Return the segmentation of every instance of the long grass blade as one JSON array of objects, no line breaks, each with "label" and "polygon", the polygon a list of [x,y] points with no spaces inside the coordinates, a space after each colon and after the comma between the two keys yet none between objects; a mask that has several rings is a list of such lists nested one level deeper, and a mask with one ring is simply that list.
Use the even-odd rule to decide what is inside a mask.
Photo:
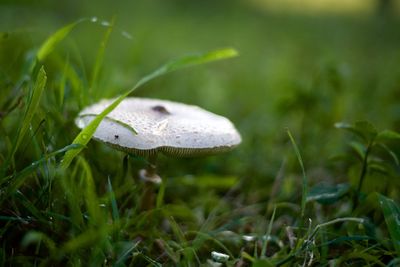
[{"label": "long grass blade", "polygon": [[263,240],[262,250],[261,253],[261,257],[266,257],[266,253],[269,240],[271,235],[273,223],[275,218],[276,210],[276,206],[274,206],[273,212],[269,223],[267,231],[265,236],[265,240]]},{"label": "long grass blade", "polygon": [[32,119],[37,110],[39,106],[42,94],[46,84],[47,78],[46,73],[43,66],[42,66],[38,73],[36,81],[32,91],[32,95],[28,102],[28,106],[25,112],[19,132],[12,152],[10,157],[13,157],[26,133],[29,130]]},{"label": "long grass blade", "polygon": [[89,88],[89,94],[90,96],[97,86],[98,78],[103,63],[105,51],[110,36],[114,26],[115,21],[114,17],[109,24],[107,29],[103,36],[103,38],[100,44],[100,46],[98,50],[94,67]]},{"label": "long grass blade", "polygon": [[67,35],[79,24],[84,21],[86,21],[89,19],[80,19],[63,27],[59,29],[45,40],[39,49],[36,56],[38,61],[41,62],[49,55],[62,40],[64,40]]},{"label": "long grass blade", "polygon": [[308,180],[303,162],[300,152],[294,138],[289,130],[290,129],[287,129],[287,133],[289,137],[296,155],[302,171],[302,190],[301,209],[301,215],[302,219],[304,219],[306,204],[306,200],[308,189]]},{"label": "long grass blade", "polygon": [[10,162],[12,162],[17,151],[23,139],[30,127],[32,119],[36,112],[39,106],[42,94],[46,84],[47,78],[46,73],[43,66],[42,66],[38,73],[37,78],[32,90],[32,93],[27,102],[28,102],[22,121],[22,122],[14,140],[11,151],[4,163],[3,167],[0,171],[0,179],[2,179],[6,173],[6,169]]},{"label": "long grass blade", "polygon": [[81,179],[82,179],[84,187],[84,198],[87,210],[89,215],[89,219],[92,225],[102,225],[104,216],[103,218],[99,205],[99,200],[97,196],[96,189],[91,169],[87,162],[84,158],[80,157],[79,162],[82,169]]},{"label": "long grass blade", "polygon": [[107,191],[108,191],[110,196],[110,200],[112,211],[113,222],[119,220],[120,216],[119,215],[118,207],[114,191],[113,190],[112,184],[109,176],[108,178]]},{"label": "long grass blade", "polygon": [[[119,97],[91,121],[78,135],[71,143],[80,144],[84,146],[89,142],[97,128],[103,119],[125,99],[129,95],[137,89],[151,80],[168,73],[176,70],[205,63],[237,56],[237,51],[231,48],[219,50],[193,56],[187,56],[170,62],[157,69],[153,72],[139,80],[134,87]],[[73,159],[80,153],[82,149],[78,149],[76,150],[67,152],[62,161],[61,167],[64,169],[68,168]]]},{"label": "long grass blade", "polygon": [[61,107],[63,106],[65,91],[67,80],[67,72],[69,64],[69,58],[68,56],[65,62],[62,74],[59,85],[58,98],[59,106]]}]

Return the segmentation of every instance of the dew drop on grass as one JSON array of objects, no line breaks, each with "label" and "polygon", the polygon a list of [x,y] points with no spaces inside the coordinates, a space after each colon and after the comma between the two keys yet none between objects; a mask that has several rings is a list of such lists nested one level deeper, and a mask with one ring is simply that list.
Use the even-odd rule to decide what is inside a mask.
[{"label": "dew drop on grass", "polygon": [[97,22],[98,20],[98,18],[96,17],[92,17],[91,20],[91,22]]},{"label": "dew drop on grass", "polygon": [[132,40],[133,39],[132,35],[125,31],[122,31],[121,33],[123,37],[128,38],[126,39]]},{"label": "dew drop on grass", "polygon": [[107,27],[111,25],[108,21],[102,21],[101,24],[102,26],[106,26]]},{"label": "dew drop on grass", "polygon": [[83,120],[82,119],[78,119],[77,122],[78,127],[80,128],[84,128],[85,126],[85,124]]}]

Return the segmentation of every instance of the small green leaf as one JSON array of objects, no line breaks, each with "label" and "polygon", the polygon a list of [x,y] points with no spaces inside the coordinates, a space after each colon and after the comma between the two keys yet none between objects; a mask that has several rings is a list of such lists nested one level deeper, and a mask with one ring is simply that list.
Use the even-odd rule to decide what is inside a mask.
[{"label": "small green leaf", "polygon": [[316,201],[321,204],[332,204],[336,202],[347,194],[350,188],[350,184],[338,184],[333,186],[329,186],[322,184],[318,184],[310,189],[310,191],[308,194],[307,198],[307,202],[314,201]]},{"label": "small green leaf", "polygon": [[399,159],[395,153],[396,152],[394,152],[387,146],[385,144],[379,143],[379,146],[390,155],[397,166],[400,166],[400,162]]},{"label": "small green leaf", "polygon": [[379,202],[385,218],[386,224],[388,228],[391,238],[391,239],[396,250],[398,255],[400,256],[400,207],[395,201],[380,194],[379,195]]},{"label": "small green leaf", "polygon": [[373,140],[374,140],[378,133],[377,130],[374,125],[367,121],[359,121],[355,123],[355,128],[360,132],[361,132],[364,137],[366,141],[370,142]]},{"label": "small green leaf", "polygon": [[368,163],[368,168],[371,173],[374,172],[380,173],[384,175],[389,175],[391,169],[389,165],[385,162],[381,160],[377,159],[371,159]]},{"label": "small green leaf", "polygon": [[[138,88],[153,79],[165,74],[179,69],[206,63],[236,56],[237,54],[236,50],[230,48],[218,50],[194,56],[187,56],[171,62],[167,63],[148,75],[139,80],[134,87],[120,96],[111,104],[93,119],[78,135],[74,140],[73,143],[80,144],[84,146],[89,142],[102,120],[123,101],[126,97],[132,93]],[[82,149],[67,152],[63,159],[61,167],[65,169],[69,166],[73,159],[80,153]]]},{"label": "small green leaf", "polygon": [[349,145],[356,154],[361,161],[364,159],[367,149],[364,144],[363,144],[359,142],[353,141],[354,142],[350,142]]},{"label": "small green leaf", "polygon": [[377,140],[382,141],[399,140],[400,140],[400,133],[394,131],[388,130],[384,130],[380,132],[379,132],[377,136]]},{"label": "small green leaf", "polygon": [[353,133],[354,134],[358,137],[364,140],[365,142],[369,143],[375,139],[378,133],[376,129],[370,122],[366,121],[358,121],[353,125],[342,122],[335,123],[335,127],[340,129],[344,129]]}]

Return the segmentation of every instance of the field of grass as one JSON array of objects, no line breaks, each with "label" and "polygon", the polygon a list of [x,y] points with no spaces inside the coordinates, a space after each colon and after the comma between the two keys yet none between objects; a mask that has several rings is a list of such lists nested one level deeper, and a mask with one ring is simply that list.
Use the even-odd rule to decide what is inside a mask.
[{"label": "field of grass", "polygon": [[[0,266],[361,266],[400,266],[400,31],[400,19],[394,14],[319,14],[261,10],[245,1],[125,1],[86,3],[75,1],[0,1]],[[158,157],[158,171],[164,182],[156,189],[155,207],[143,210],[140,203],[146,188],[138,178],[138,171],[146,166],[147,158],[121,152],[89,138],[95,126],[80,132],[74,121],[80,110],[104,98],[114,98],[128,93],[132,96],[159,98],[197,105],[229,118],[241,133],[243,143],[231,152],[214,156],[194,158]],[[135,85],[157,69],[168,72],[145,83],[131,92]],[[167,65],[174,59],[182,64]],[[170,72],[171,65],[180,68]]]}]

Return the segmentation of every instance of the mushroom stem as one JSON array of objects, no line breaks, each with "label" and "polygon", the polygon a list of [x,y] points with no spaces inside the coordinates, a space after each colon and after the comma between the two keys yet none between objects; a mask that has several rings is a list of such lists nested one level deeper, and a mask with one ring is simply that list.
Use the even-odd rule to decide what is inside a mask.
[{"label": "mushroom stem", "polygon": [[157,174],[156,169],[157,169],[156,166],[157,154],[153,154],[149,156],[148,157],[148,163],[146,168],[139,171],[139,176],[141,180],[145,182],[149,182],[157,185],[161,183],[162,182],[161,177]]},{"label": "mushroom stem", "polygon": [[156,172],[156,164],[157,154],[153,154],[148,157],[148,166],[144,169],[139,170],[139,176],[141,180],[144,184],[141,200],[140,206],[141,210],[149,210],[154,208],[155,198],[156,196],[155,191],[155,187],[161,184],[162,180],[160,176]]},{"label": "mushroom stem", "polygon": [[147,172],[147,175],[151,177],[151,176],[156,175],[156,167],[157,153],[153,153],[155,154],[149,156],[148,159],[148,167],[146,168]]}]

